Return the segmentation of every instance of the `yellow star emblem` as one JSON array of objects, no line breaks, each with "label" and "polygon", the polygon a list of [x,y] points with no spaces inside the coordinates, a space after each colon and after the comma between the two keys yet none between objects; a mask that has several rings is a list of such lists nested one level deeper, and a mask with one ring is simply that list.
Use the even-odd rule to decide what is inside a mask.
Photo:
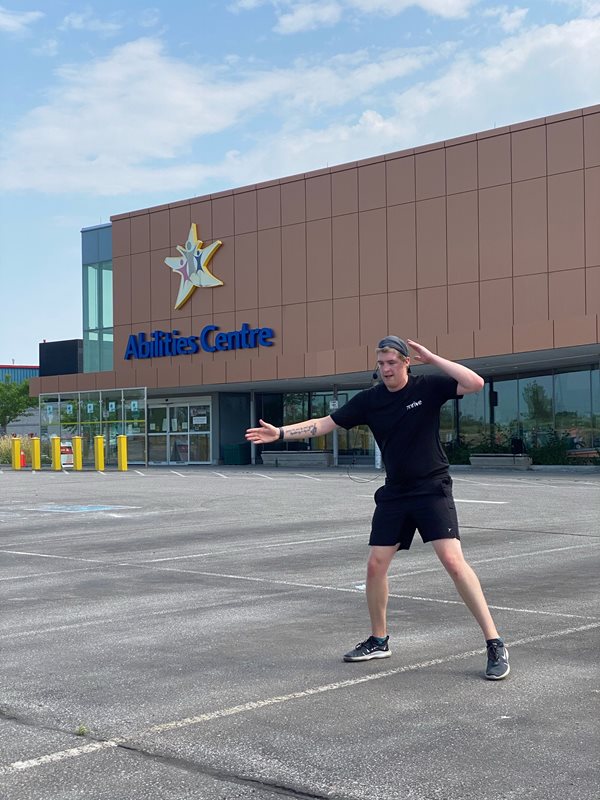
[{"label": "yellow star emblem", "polygon": [[180,256],[165,258],[164,263],[180,276],[181,281],[175,306],[175,310],[181,308],[190,297],[197,287],[212,287],[224,285],[222,281],[215,277],[207,266],[218,249],[222,245],[222,241],[218,240],[203,248],[203,242],[198,237],[196,224],[192,223],[185,246],[176,246]]}]

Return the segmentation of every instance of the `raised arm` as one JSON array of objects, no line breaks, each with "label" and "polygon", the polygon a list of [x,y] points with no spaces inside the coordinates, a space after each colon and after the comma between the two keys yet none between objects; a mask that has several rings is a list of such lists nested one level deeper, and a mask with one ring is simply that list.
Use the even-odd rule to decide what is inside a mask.
[{"label": "raised arm", "polygon": [[432,364],[457,381],[457,395],[461,395],[478,392],[484,387],[484,379],[472,370],[461,364],[453,362],[431,352],[421,345],[411,340],[407,340],[408,344],[415,352],[414,360],[423,363]]},{"label": "raised arm", "polygon": [[331,416],[328,416],[297,423],[279,428],[259,419],[260,428],[251,428],[246,431],[245,438],[249,441],[255,444],[267,444],[282,439],[287,441],[294,440],[299,440],[328,434],[337,427]]}]

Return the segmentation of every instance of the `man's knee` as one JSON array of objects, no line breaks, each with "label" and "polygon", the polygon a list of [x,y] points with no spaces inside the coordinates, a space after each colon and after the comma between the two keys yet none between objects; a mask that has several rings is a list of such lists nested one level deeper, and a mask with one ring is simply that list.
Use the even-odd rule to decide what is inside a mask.
[{"label": "man's knee", "polygon": [[433,544],[437,555],[446,570],[454,580],[460,580],[470,568],[463,556],[462,550],[457,540],[441,540]]},{"label": "man's knee", "polygon": [[386,551],[372,550],[367,563],[367,577],[372,578],[382,577],[386,575],[391,561],[394,555],[395,549],[391,549],[391,552],[387,552],[387,548]]}]

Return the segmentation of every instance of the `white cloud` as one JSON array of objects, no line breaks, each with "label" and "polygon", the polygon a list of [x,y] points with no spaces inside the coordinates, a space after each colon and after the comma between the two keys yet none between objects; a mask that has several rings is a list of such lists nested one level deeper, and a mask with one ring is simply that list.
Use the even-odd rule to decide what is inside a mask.
[{"label": "white cloud", "polygon": [[274,31],[283,34],[294,34],[336,24],[341,21],[342,17],[353,16],[376,15],[397,16],[412,7],[420,8],[426,13],[448,19],[465,17],[478,0],[324,0],[320,2],[316,0],[236,0],[228,9],[235,12],[254,10],[265,5],[271,5],[274,9],[277,19]]},{"label": "white cloud", "polygon": [[505,6],[491,8],[484,10],[483,15],[487,17],[497,17],[501,28],[508,33],[515,33],[523,24],[528,12],[528,8],[517,8],[510,10]]},{"label": "white cloud", "polygon": [[249,10],[253,10],[259,7],[274,1],[272,0],[235,0],[228,8],[233,12]]},{"label": "white cloud", "polygon": [[0,6],[0,32],[19,33],[26,31],[31,24],[44,17],[44,13],[39,11],[20,12],[14,12]]},{"label": "white cloud", "polygon": [[113,34],[118,32],[121,27],[118,23],[103,21],[93,15],[92,10],[88,9],[80,13],[74,12],[69,14],[64,18],[60,28],[62,30],[83,30],[107,34]]},{"label": "white cloud", "polygon": [[350,6],[355,7],[363,13],[384,13],[390,15],[398,15],[410,7],[419,7],[427,13],[446,18],[458,18],[466,16],[471,7],[475,4],[478,0],[347,0]]},{"label": "white cloud", "polygon": [[441,76],[396,94],[394,110],[386,114],[367,106],[356,120],[335,122],[325,127],[279,131],[244,153],[229,154],[210,174],[221,176],[224,186],[244,185],[288,174],[294,174],[454,137],[596,103],[600,74],[600,20],[577,20],[561,26],[551,25],[531,29],[479,54],[469,55],[457,54]]},{"label": "white cloud", "polygon": [[300,3],[292,6],[290,11],[280,15],[274,31],[284,34],[292,34],[316,29],[323,26],[334,25],[341,19],[342,7],[336,2],[329,2],[325,3],[310,3],[306,4]]},{"label": "white cloud", "polygon": [[[532,26],[481,52],[440,45],[435,51],[417,48],[372,56],[366,51],[339,55],[323,63],[297,63],[288,69],[250,70],[245,62],[197,67],[168,56],[156,39],[142,39],[114,49],[110,55],[83,66],[63,68],[58,74],[61,81],[46,104],[30,112],[14,131],[5,132],[0,175],[6,190],[33,190],[50,193],[81,192],[94,195],[160,191],[174,197],[252,183],[405,148],[596,103],[600,74],[600,19],[587,18],[558,25]],[[407,86],[407,75],[413,80],[424,64],[435,70],[432,77]]]},{"label": "white cloud", "polygon": [[580,15],[591,17],[600,15],[600,0],[554,0],[569,7],[577,13],[582,14]]},{"label": "white cloud", "polygon": [[[436,56],[428,50],[387,53],[372,61],[365,52],[319,64],[298,64],[288,69],[243,71],[243,65],[236,65],[228,72],[223,68],[195,67],[167,56],[156,39],[142,39],[114,49],[110,55],[84,66],[64,67],[57,71],[60,83],[46,104],[31,111],[13,132],[7,132],[0,157],[0,180],[6,189],[34,189],[46,192],[84,191],[101,194],[143,190],[158,186],[190,186],[196,182],[194,169],[188,166],[190,149],[204,137],[232,129],[243,120],[244,126],[238,137],[249,137],[249,126],[265,114],[283,129],[294,120],[307,119],[384,88],[428,63]],[[186,165],[176,160],[186,158]]]}]

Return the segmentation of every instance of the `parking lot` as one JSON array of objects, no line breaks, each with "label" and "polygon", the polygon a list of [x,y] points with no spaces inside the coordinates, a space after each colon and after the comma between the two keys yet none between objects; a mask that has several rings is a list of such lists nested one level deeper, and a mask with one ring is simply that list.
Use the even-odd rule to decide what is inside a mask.
[{"label": "parking lot", "polygon": [[333,469],[306,472],[260,467],[137,468],[125,473],[0,471],[0,594],[1,598],[0,797],[12,800],[141,800],[314,798],[404,800],[468,800],[482,796],[510,800],[590,800],[598,797],[598,774],[600,469],[545,469],[521,472],[455,468],[452,472],[464,550],[480,578],[498,626],[511,651],[511,675],[500,683],[484,681],[484,640],[430,548],[416,539],[410,552],[398,554],[390,569],[390,659],[346,664],[341,655],[370,633],[363,585],[372,497],[382,478],[373,471]]}]

